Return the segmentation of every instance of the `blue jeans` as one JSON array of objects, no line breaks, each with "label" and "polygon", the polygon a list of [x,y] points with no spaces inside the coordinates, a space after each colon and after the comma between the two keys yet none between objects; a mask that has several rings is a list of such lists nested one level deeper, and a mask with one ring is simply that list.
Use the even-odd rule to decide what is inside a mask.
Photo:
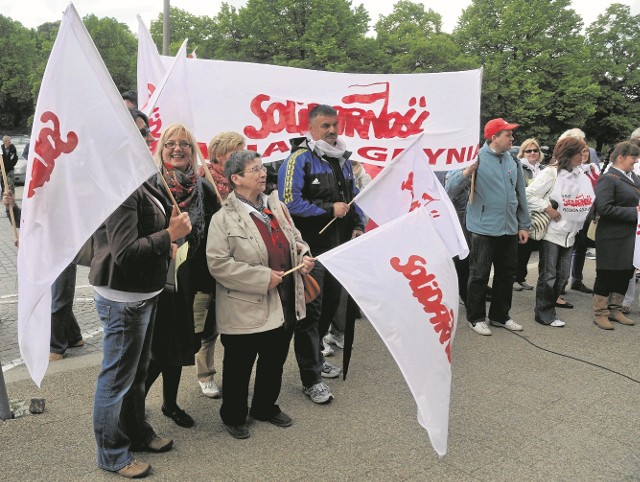
[{"label": "blue jeans", "polygon": [[466,308],[468,321],[474,324],[486,320],[486,290],[492,264],[494,268],[494,275],[492,287],[492,298],[489,311],[489,319],[503,324],[510,319],[509,313],[512,301],[512,290],[516,275],[517,263],[518,235],[489,236],[471,233],[471,242],[469,260],[469,279],[467,289],[467,299]]},{"label": "blue jeans", "polygon": [[93,415],[94,430],[97,446],[97,466],[108,471],[117,471],[132,462],[131,446],[142,447],[149,443],[155,434],[152,428],[145,420],[145,381],[151,353],[151,341],[156,310],[157,296],[141,302],[117,302],[109,300],[96,293],[94,297],[98,313],[104,329],[103,342],[103,362],[97,382]]},{"label": "blue jeans", "polygon": [[52,297],[51,320],[50,353],[64,354],[68,346],[76,343],[83,339],[80,328],[73,312],[73,306],[76,282],[76,274],[77,268],[75,264],[70,264],[58,277],[53,284],[51,290]]},{"label": "blue jeans", "polygon": [[536,301],[534,310],[535,320],[539,323],[547,325],[551,324],[556,318],[555,302],[566,284],[569,276],[573,247],[563,247],[551,242],[542,240],[540,245],[539,256],[539,275],[536,290]]}]

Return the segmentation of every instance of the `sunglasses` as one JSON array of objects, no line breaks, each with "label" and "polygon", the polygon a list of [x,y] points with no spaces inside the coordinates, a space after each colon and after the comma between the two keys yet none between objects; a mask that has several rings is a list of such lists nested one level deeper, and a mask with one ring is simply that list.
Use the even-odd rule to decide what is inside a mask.
[{"label": "sunglasses", "polygon": [[539,149],[528,149],[523,151],[525,152],[523,153],[529,154],[534,153],[538,153],[539,151]]},{"label": "sunglasses", "polygon": [[150,129],[148,127],[144,127],[146,128],[139,129],[140,133],[143,137],[147,137],[150,133]]}]

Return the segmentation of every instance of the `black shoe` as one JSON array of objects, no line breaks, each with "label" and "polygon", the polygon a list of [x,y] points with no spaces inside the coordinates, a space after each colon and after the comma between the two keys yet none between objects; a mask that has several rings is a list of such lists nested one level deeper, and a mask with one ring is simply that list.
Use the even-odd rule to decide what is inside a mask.
[{"label": "black shoe", "polygon": [[583,282],[577,282],[571,284],[571,289],[574,290],[582,292],[582,293],[591,294],[593,293],[593,290],[592,290],[586,286]]},{"label": "black shoe", "polygon": [[556,302],[555,305],[556,307],[561,308],[570,309],[574,308],[574,305],[566,301],[564,302],[566,303],[560,303]]},{"label": "black shoe", "polygon": [[246,439],[250,437],[250,433],[246,424],[238,425],[226,425],[225,423],[225,427],[228,433],[233,437],[237,439]]},{"label": "black shoe", "polygon": [[176,408],[172,410],[168,409],[163,405],[162,408],[162,413],[166,416],[170,418],[178,425],[182,427],[188,428],[193,427],[195,423],[192,417],[183,410],[176,406]]},{"label": "black shoe", "polygon": [[281,411],[277,414],[273,416],[266,420],[264,420],[276,426],[284,428],[289,427],[293,424],[293,420],[285,413]]}]

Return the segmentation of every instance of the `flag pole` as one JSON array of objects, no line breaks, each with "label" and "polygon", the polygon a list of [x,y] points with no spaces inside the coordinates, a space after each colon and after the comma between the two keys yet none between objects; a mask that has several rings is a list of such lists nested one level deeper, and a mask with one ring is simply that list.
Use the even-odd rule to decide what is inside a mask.
[{"label": "flag pole", "polygon": [[304,267],[304,263],[302,263],[297,266],[283,273],[282,277],[283,277],[300,269],[303,267]]},{"label": "flag pole", "polygon": [[220,204],[222,204],[223,200],[220,193],[216,183],[213,178],[205,160],[201,153],[200,149],[198,147],[198,157],[204,172],[204,176],[212,185],[214,189]]},{"label": "flag pole", "polygon": [[[320,234],[321,234],[337,219],[339,218],[335,217],[323,228],[319,233]],[[347,205],[350,207],[352,205],[355,199],[354,197]]]},{"label": "flag pole", "polygon": [[476,172],[475,170],[472,174],[470,191],[469,198],[469,204],[473,204],[474,194],[475,182],[476,176]]},{"label": "flag pole", "polygon": [[161,166],[157,166],[157,163],[156,165],[158,169],[158,173],[162,183],[172,203],[172,204],[177,210],[180,215],[181,211],[163,175]]},{"label": "flag pole", "polygon": [[[10,209],[8,209],[13,230],[15,239],[17,242],[19,239],[14,213],[15,199],[15,194],[14,196],[14,200],[12,205]],[[5,167],[4,162],[0,162],[0,167],[2,172],[2,176],[4,188],[3,193],[9,190],[8,181]]]}]

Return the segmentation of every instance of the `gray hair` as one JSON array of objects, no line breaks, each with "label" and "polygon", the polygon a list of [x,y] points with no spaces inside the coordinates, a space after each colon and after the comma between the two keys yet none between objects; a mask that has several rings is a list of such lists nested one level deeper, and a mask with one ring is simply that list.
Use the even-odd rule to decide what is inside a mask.
[{"label": "gray hair", "polygon": [[7,135],[3,136],[3,141],[11,140],[11,137]]},{"label": "gray hair", "polygon": [[226,163],[224,169],[225,176],[229,181],[232,187],[235,188],[235,185],[231,179],[232,175],[243,173],[248,163],[256,159],[260,159],[261,157],[259,153],[255,151],[245,149],[232,153]]},{"label": "gray hair", "polygon": [[640,139],[640,127],[633,131],[630,137],[630,139],[634,140],[636,139]]},{"label": "gray hair", "polygon": [[575,137],[584,140],[586,139],[586,134],[581,129],[577,128],[573,128],[564,132],[559,138],[559,140],[561,140],[568,137]]}]

